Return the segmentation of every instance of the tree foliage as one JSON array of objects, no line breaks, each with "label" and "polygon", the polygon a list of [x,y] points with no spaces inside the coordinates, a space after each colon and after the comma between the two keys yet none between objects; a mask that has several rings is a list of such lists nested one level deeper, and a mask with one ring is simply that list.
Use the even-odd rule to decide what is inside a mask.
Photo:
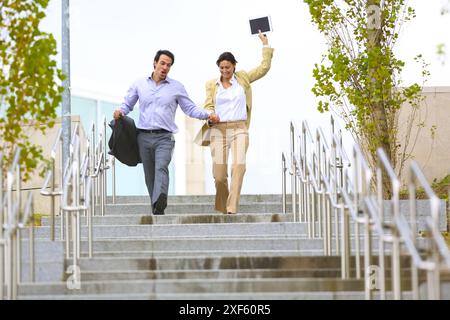
[{"label": "tree foliage", "polygon": [[[347,129],[351,131],[355,139],[361,146],[372,167],[376,164],[376,148],[383,147],[399,175],[411,149],[410,141],[397,141],[398,125],[396,121],[400,107],[406,104],[413,108],[409,121],[407,137],[409,137],[416,110],[423,98],[421,94],[422,87],[418,83],[404,87],[400,75],[406,63],[396,58],[393,50],[401,28],[405,23],[415,17],[414,9],[407,6],[405,0],[303,0],[308,4],[313,23],[326,38],[328,49],[320,64],[316,64],[313,73],[316,82],[312,90],[319,99],[318,108],[319,112],[333,111],[343,118]],[[422,75],[424,79],[428,74],[427,65],[419,54],[415,59],[422,64]],[[385,179],[385,187],[389,188]]]},{"label": "tree foliage", "polygon": [[45,17],[44,11],[48,4],[49,0],[0,0],[0,146],[0,153],[4,154],[4,170],[11,162],[17,146],[22,148],[20,162],[23,172],[23,179],[27,180],[36,169],[43,158],[41,146],[32,144],[29,139],[31,134],[37,130],[44,132],[49,127],[53,127],[56,116],[56,109],[60,103],[63,90],[58,81],[63,79],[63,74],[57,67],[56,62],[53,58],[57,53],[55,40],[52,35],[39,30],[40,21]]}]

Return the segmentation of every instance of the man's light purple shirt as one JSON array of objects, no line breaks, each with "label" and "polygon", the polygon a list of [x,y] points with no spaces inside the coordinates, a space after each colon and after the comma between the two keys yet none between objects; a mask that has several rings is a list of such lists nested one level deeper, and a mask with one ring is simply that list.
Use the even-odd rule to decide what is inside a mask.
[{"label": "man's light purple shirt", "polygon": [[133,84],[129,89],[120,108],[125,115],[132,111],[137,101],[139,100],[140,117],[137,124],[137,128],[151,130],[160,129],[164,129],[174,133],[179,132],[175,122],[175,116],[178,104],[184,113],[191,117],[204,120],[208,118],[208,113],[205,109],[197,107],[193,101],[189,97],[183,85],[179,82],[173,79],[167,77],[159,85],[150,77],[137,80]]}]

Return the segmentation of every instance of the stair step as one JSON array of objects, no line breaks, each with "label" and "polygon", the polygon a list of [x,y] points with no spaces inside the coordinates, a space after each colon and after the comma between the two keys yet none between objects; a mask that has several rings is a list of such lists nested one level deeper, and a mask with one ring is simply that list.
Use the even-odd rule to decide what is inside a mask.
[{"label": "stair step", "polygon": [[[214,206],[214,202],[210,202],[208,203],[192,203],[188,204],[182,203],[169,203],[165,211],[166,214],[208,214],[215,213]],[[151,208],[150,204],[136,203],[130,204],[114,204],[116,205],[107,204],[105,210],[105,215],[141,214],[151,214]],[[282,206],[281,202],[263,202],[261,203],[250,203],[248,204],[244,203],[239,205],[239,213],[282,213]],[[101,212],[100,211],[97,206],[97,212]]]},{"label": "stair step", "polygon": [[[134,238],[115,238],[111,239],[99,238],[93,242],[93,256],[108,255],[133,256],[137,253],[138,255],[151,256],[183,254],[199,254],[206,253],[228,254],[232,252],[237,255],[247,255],[251,252],[269,253],[278,255],[290,252],[300,255],[323,254],[323,239],[309,239],[292,235],[268,236],[256,235],[254,236],[219,236],[215,238],[207,237],[182,237]],[[49,260],[53,257],[61,257],[64,251],[64,243],[60,241],[54,242],[47,240],[40,240],[35,242],[35,258],[37,261],[44,260]],[[29,254],[28,239],[22,241],[23,246],[21,251],[23,259],[29,259]],[[81,241],[81,254],[86,255],[88,251],[88,241]],[[356,252],[354,246],[354,241],[352,238],[352,253]],[[378,243],[373,243],[373,250],[378,249]],[[332,252],[335,253],[334,244],[332,244]],[[389,247],[387,252],[392,251]]]},{"label": "stair step", "polygon": [[[234,215],[216,214],[166,214],[161,216],[155,215],[139,215],[135,214],[119,215],[93,216],[93,221],[94,225],[128,225],[151,224],[194,224],[199,223],[203,224],[208,223],[249,223],[256,222],[260,223],[265,222],[289,222],[293,221],[293,214],[283,214],[261,213],[259,214],[238,214]],[[43,217],[41,221],[42,226],[51,226],[51,221],[49,217]],[[55,223],[57,227],[60,223],[60,218],[56,216]],[[84,224],[87,219],[82,217],[82,221]]]},{"label": "stair step", "polygon": [[[81,271],[81,281],[106,281],[115,280],[119,281],[138,280],[173,279],[233,279],[249,278],[253,279],[270,278],[341,278],[341,268],[314,268],[308,269],[304,269],[231,269],[209,270],[159,270],[155,271],[139,270],[132,271],[128,270],[106,271],[102,270],[98,271]],[[404,276],[410,272],[410,269],[402,268],[402,272]],[[355,269],[351,269],[352,277],[356,278],[356,273]],[[389,275],[390,271],[388,267],[385,272]]]},{"label": "stair step", "polygon": [[[181,293],[136,294],[100,294],[78,295],[74,294],[68,295],[31,295],[20,297],[23,300],[224,300],[229,301],[234,300],[238,301],[243,300],[259,300],[263,301],[278,300],[365,300],[365,296],[364,292],[358,291],[336,292],[328,291],[323,291],[319,292],[273,292],[229,293],[195,293],[191,294]],[[407,291],[402,293],[402,298],[406,300],[412,300],[412,293]],[[388,300],[394,299],[392,293],[387,292],[386,296]],[[379,300],[379,293],[374,292],[374,300]]]},{"label": "stair step", "polygon": [[[274,293],[281,292],[292,292],[353,291],[364,291],[364,279],[349,279],[313,277],[315,278],[263,278],[255,279],[251,278],[229,279],[169,279],[135,280],[119,281],[115,280],[105,281],[80,281],[80,289],[69,289],[66,282],[48,283],[26,283],[19,285],[19,294],[23,296],[41,294],[45,295],[78,294],[113,294],[117,293],[126,294],[137,294],[184,293],[194,294],[201,293],[239,293],[270,292]],[[410,290],[411,287],[409,279],[402,279],[401,287],[405,290]],[[386,279],[385,286],[387,291],[391,290],[392,279]]]},{"label": "stair step", "polygon": [[258,270],[250,269],[230,269],[228,270],[188,270],[184,271],[174,270],[147,271],[143,270],[133,271],[126,270],[120,271],[91,271],[85,272],[81,271],[81,281],[101,281],[118,280],[122,281],[129,280],[172,279],[209,279],[252,278],[292,278],[307,277],[305,278],[318,277],[325,278],[332,277],[337,278],[341,276],[340,270],[336,269],[305,269],[301,270],[295,269],[287,269],[283,270],[275,269],[262,269]]},{"label": "stair step", "polygon": [[[281,270],[288,269],[337,268],[341,268],[341,259],[337,256],[290,256],[286,255],[282,256],[273,256],[269,253],[264,256],[223,256],[218,255],[214,256],[185,256],[181,255],[174,257],[129,258],[121,257],[96,257],[89,259],[85,258],[81,258],[78,264],[82,272],[96,270],[106,270],[110,271],[125,270],[195,270],[252,269],[277,269]],[[410,258],[402,256],[401,266],[410,266]],[[355,266],[355,260],[353,256],[350,260],[350,266]],[[378,264],[378,257],[372,257],[373,264]],[[390,262],[390,258],[388,255],[385,259],[387,267]],[[361,265],[363,265],[363,257],[360,257]],[[72,261],[67,261],[68,265]]]},{"label": "stair step", "polygon": [[[290,213],[282,214],[281,194],[266,195],[242,195],[239,213],[235,215],[225,215],[214,210],[214,195],[198,196],[169,196],[166,214],[162,216],[152,216],[148,196],[116,197],[116,204],[111,204],[112,197],[108,198],[105,216],[94,216],[94,258],[87,258],[87,236],[86,217],[81,218],[82,256],[78,263],[81,273],[81,290],[69,290],[65,280],[71,275],[66,272],[73,260],[64,258],[64,241],[50,241],[50,217],[42,217],[42,226],[36,229],[37,283],[29,283],[28,232],[22,232],[22,282],[19,288],[20,299],[187,299],[191,300],[234,299],[238,300],[313,299],[364,299],[364,279],[341,280],[341,256],[323,256],[323,239],[318,237],[311,239],[307,238],[308,228],[306,223],[293,222],[294,216]],[[410,257],[401,256],[402,289],[409,290]],[[387,291],[391,285],[391,260],[389,256],[385,257]],[[427,202],[421,202],[418,223],[420,229],[424,214],[429,212]],[[351,224],[351,248],[354,255],[354,224]],[[354,256],[350,260],[351,276],[356,275]],[[60,233],[60,216],[55,219],[57,240]],[[372,249],[375,254],[380,242],[373,238]],[[360,229],[360,249],[364,246],[362,229]],[[378,257],[372,256],[372,265],[379,265]],[[337,232],[332,215],[332,233]],[[401,205],[404,212],[408,211],[405,201]],[[364,269],[364,257],[360,256],[361,268]],[[410,299],[412,293],[406,292],[403,298]],[[332,238],[331,247],[336,246],[336,240]],[[321,226],[316,222],[316,232]],[[426,275],[420,272],[421,280]]]},{"label": "stair step", "polygon": [[[184,236],[201,236],[205,237],[234,236],[269,236],[280,235],[304,237],[306,239],[308,232],[308,227],[306,223],[294,222],[280,222],[262,223],[260,222],[246,223],[235,222],[237,223],[206,223],[184,224],[167,224],[119,225],[94,225],[93,230],[94,239],[105,238],[149,238]],[[35,238],[44,239],[50,239],[51,231],[51,227],[47,226],[35,227]],[[84,222],[81,226],[81,237],[86,239],[88,230]],[[58,224],[55,228],[55,238],[60,239],[60,227]],[[25,232],[21,234],[24,239],[28,238],[29,233]],[[364,236],[363,233],[360,231],[359,236],[361,240]],[[371,239],[376,240],[376,236]],[[354,236],[353,232],[350,236]]]},{"label": "stair step", "polygon": [[[253,235],[272,235],[276,234],[283,235],[295,235],[306,234],[306,224],[302,223],[280,222],[272,223],[223,223],[207,224],[209,223],[182,225],[177,224],[163,225],[136,225],[94,226],[93,231],[95,239],[109,237],[109,238],[116,237],[125,238],[136,237],[143,237],[148,238],[166,236],[199,236],[244,235],[248,236]],[[35,238],[50,238],[51,227],[36,227],[35,232]],[[82,237],[86,237],[88,231],[86,226],[82,226],[81,231]],[[55,228],[57,237],[61,231],[59,226]],[[29,233],[25,233],[22,237],[27,238]]]},{"label": "stair step", "polygon": [[[219,255],[223,257],[238,256],[265,256],[269,254],[273,256],[283,256],[287,255],[294,256],[315,256],[320,255],[324,251],[315,249],[303,249],[301,250],[248,250],[244,251],[240,250],[204,250],[198,251],[194,250],[184,251],[168,251],[164,250],[158,251],[140,251],[126,252],[120,251],[98,252],[95,253],[95,257],[112,257],[135,258],[148,258],[171,257],[175,257],[179,256],[186,257],[204,256],[207,257]],[[87,252],[81,256],[83,257],[87,257]]]},{"label": "stair step", "polygon": [[364,290],[364,281],[355,279],[345,280],[337,278],[277,278],[275,279],[239,279],[239,282],[234,279],[195,279],[141,280],[119,281],[81,281],[81,290],[74,290],[68,289],[66,282],[57,283],[23,284],[19,286],[19,295],[54,294],[81,294],[136,293],[195,293],[206,292],[211,293],[248,292],[311,291],[360,291]]},{"label": "stair step", "polygon": [[[215,195],[168,195],[168,204],[176,203],[177,204],[182,203],[186,204],[195,203],[214,203],[215,199]],[[265,194],[259,195],[245,194],[240,196],[240,203],[269,202],[277,202],[281,203],[282,199],[282,194]],[[116,204],[133,203],[150,203],[150,199],[149,196],[116,196]],[[112,196],[107,196],[107,203],[112,205]],[[289,194],[286,199],[290,204],[291,195]]]}]

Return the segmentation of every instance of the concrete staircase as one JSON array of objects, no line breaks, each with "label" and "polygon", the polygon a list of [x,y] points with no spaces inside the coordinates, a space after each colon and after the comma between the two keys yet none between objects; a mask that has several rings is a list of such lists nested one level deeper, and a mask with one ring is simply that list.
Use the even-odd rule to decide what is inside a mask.
[{"label": "concrete staircase", "polygon": [[[364,280],[340,280],[340,257],[323,257],[323,243],[321,239],[307,239],[307,225],[302,223],[293,223],[292,214],[281,214],[281,195],[243,195],[241,201],[241,213],[232,216],[213,212],[214,196],[170,196],[165,216],[149,216],[150,208],[147,197],[118,197],[115,205],[108,204],[105,217],[94,217],[94,258],[87,259],[86,227],[82,231],[82,257],[79,263],[81,274],[81,289],[69,289],[66,282],[68,276],[65,272],[72,261],[65,261],[63,255],[63,242],[50,242],[50,221],[44,218],[36,233],[37,283],[28,282],[29,262],[23,264],[22,283],[19,287],[19,299],[248,299],[364,299]],[[409,258],[402,261],[402,274],[408,275]],[[28,248],[24,239],[22,254],[26,261],[28,255]],[[407,289],[409,284],[405,281],[404,285]],[[408,292],[404,298],[411,298]],[[55,233],[59,236],[59,226]],[[351,263],[355,265],[354,257]]]}]

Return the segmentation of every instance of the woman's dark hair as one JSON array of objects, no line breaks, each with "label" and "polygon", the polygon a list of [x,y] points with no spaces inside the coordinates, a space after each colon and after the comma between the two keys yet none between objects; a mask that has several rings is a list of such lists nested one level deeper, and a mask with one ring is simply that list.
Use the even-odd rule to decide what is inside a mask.
[{"label": "woman's dark hair", "polygon": [[234,65],[237,63],[237,62],[234,56],[231,52],[225,52],[221,54],[216,62],[217,66],[223,61],[228,61]]},{"label": "woman's dark hair", "polygon": [[161,55],[165,55],[171,58],[172,62],[172,66],[174,63],[174,54],[167,50],[158,50],[153,61],[157,63],[159,60]]}]

